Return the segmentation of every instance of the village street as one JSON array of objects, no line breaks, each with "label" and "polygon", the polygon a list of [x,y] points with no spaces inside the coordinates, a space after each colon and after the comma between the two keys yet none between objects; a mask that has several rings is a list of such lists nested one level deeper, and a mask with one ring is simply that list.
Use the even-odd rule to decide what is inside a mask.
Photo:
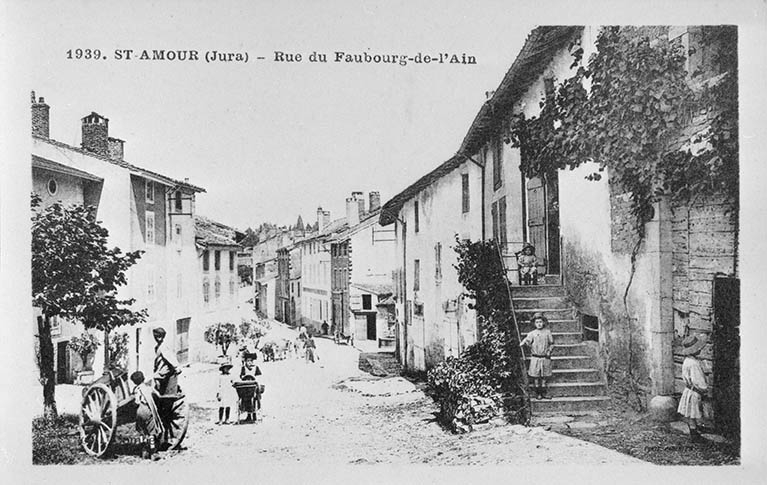
[{"label": "village street", "polygon": [[[353,347],[334,344],[331,340],[317,339],[319,361],[313,365],[296,358],[274,362],[259,362],[266,390],[263,399],[263,420],[254,424],[216,425],[217,414],[216,389],[217,370],[213,364],[193,366],[184,372],[182,383],[192,406],[192,417],[183,450],[163,453],[158,461],[145,464],[219,463],[226,462],[270,465],[303,464],[341,465],[354,464],[415,464],[452,465],[569,463],[582,465],[606,463],[616,464],[643,463],[638,460],[605,448],[537,428],[495,424],[484,425],[465,435],[454,435],[442,429],[434,420],[435,404],[411,383],[399,377],[377,378],[358,370],[359,351]],[[294,337],[296,332],[274,322],[268,339],[281,335]],[[116,461],[134,463],[144,461],[136,456],[121,456]]]}]

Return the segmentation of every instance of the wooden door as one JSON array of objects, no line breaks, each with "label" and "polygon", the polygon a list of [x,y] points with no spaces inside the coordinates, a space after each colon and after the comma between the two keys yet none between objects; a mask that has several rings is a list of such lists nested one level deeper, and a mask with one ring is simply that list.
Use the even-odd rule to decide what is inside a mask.
[{"label": "wooden door", "polygon": [[713,401],[715,422],[722,433],[739,441],[740,433],[740,342],[739,334],[740,316],[740,291],[739,278],[715,278],[713,299],[714,313],[714,322]]},{"label": "wooden door", "polygon": [[536,255],[541,263],[546,267],[547,259],[547,246],[545,186],[541,177],[534,177],[527,182],[527,241],[531,243],[535,247]]},{"label": "wooden door", "polygon": [[184,364],[188,363],[189,357],[189,334],[190,318],[178,319],[176,325],[176,345],[177,359],[180,364]]},{"label": "wooden door", "polygon": [[377,336],[376,327],[377,314],[366,314],[367,322],[367,340],[376,340]]},{"label": "wooden door", "polygon": [[70,374],[70,369],[71,361],[69,348],[67,347],[68,341],[57,342],[57,373],[56,380],[57,384],[71,383]]}]

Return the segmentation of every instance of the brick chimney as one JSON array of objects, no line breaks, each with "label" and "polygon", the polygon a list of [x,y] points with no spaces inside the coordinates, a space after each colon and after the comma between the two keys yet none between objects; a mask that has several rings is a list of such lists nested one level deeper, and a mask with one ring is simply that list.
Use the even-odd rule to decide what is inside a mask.
[{"label": "brick chimney", "polygon": [[346,198],[346,212],[347,222],[350,227],[356,226],[360,222],[359,213],[359,205],[357,201],[352,197],[348,197],[350,198]]},{"label": "brick chimney", "polygon": [[111,137],[108,137],[108,152],[109,158],[116,160],[124,160],[124,145],[125,141],[123,140]]},{"label": "brick chimney", "polygon": [[377,191],[370,191],[369,194],[369,211],[372,213],[381,208],[380,193]]},{"label": "brick chimney", "polygon": [[358,205],[358,222],[364,217],[365,211],[365,206],[364,193],[359,191],[353,191],[352,194],[352,199],[354,199]]},{"label": "brick chimney", "polygon": [[320,232],[325,228],[327,224],[325,223],[324,216],[325,210],[324,212],[322,208],[320,205],[317,209],[317,221],[318,231]]},{"label": "brick chimney", "polygon": [[322,218],[322,226],[325,227],[329,226],[330,222],[330,218],[331,214],[330,211],[323,211]]},{"label": "brick chimney", "polygon": [[35,91],[31,91],[31,104],[32,134],[40,137],[49,138],[49,115],[50,107],[45,102],[43,97],[36,99]]},{"label": "brick chimney", "polygon": [[110,152],[109,148],[108,133],[108,119],[94,112],[82,118],[82,148],[102,156],[108,157]]}]

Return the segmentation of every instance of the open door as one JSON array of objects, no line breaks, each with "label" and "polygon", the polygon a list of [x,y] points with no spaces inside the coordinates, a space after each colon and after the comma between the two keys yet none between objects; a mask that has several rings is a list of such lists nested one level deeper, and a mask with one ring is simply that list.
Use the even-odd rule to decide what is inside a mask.
[{"label": "open door", "polygon": [[559,274],[560,270],[559,237],[560,239],[559,220],[558,179],[556,173],[552,176],[546,177],[533,177],[527,181],[527,241],[534,245],[536,250],[536,255],[543,266],[538,268],[540,273],[551,274]]}]

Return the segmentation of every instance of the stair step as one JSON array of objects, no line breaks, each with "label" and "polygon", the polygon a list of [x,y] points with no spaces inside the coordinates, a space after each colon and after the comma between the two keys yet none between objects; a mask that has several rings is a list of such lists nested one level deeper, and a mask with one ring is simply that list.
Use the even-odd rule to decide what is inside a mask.
[{"label": "stair step", "polygon": [[583,368],[579,369],[552,369],[551,383],[588,383],[601,382],[601,377],[598,369],[590,368]]},{"label": "stair step", "polygon": [[[552,356],[552,370],[569,369],[586,369],[591,367],[594,363],[594,358],[589,356]],[[526,365],[529,364],[530,356],[525,357]]]},{"label": "stair step", "polygon": [[513,284],[511,288],[513,298],[520,297],[540,296],[543,297],[549,296],[556,297],[562,297],[566,296],[566,292],[565,287],[559,284],[551,285],[538,285],[522,286]]},{"label": "stair step", "polygon": [[554,320],[566,320],[575,318],[575,311],[571,308],[540,308],[542,307],[534,308],[515,308],[518,322],[529,321],[535,313],[543,313],[544,315],[549,321]]},{"label": "stair step", "polygon": [[519,310],[531,308],[562,309],[570,309],[571,307],[570,303],[563,297],[559,296],[514,296],[512,297],[515,309]]},{"label": "stair step", "polygon": [[[582,343],[582,332],[578,331],[579,332],[552,332],[554,339],[555,347],[561,344],[564,345],[573,345]],[[528,332],[524,332],[520,328],[521,338],[525,338]]]},{"label": "stair step", "polygon": [[554,397],[551,399],[531,399],[532,410],[533,414],[542,413],[561,412],[572,413],[593,411],[601,408],[609,402],[610,398],[606,396],[587,396],[583,397]]},{"label": "stair step", "polygon": [[570,344],[558,344],[556,336],[555,337],[555,343],[553,351],[553,356],[590,356],[589,350],[588,346],[582,343]]},{"label": "stair step", "polygon": [[[549,324],[548,328],[553,332],[561,333],[562,332],[580,332],[581,330],[580,323],[574,319],[549,319]],[[528,320],[518,320],[521,332],[529,332],[535,329],[534,325]]]},{"label": "stair step", "polygon": [[553,397],[571,397],[604,396],[606,391],[604,383],[600,382],[575,382],[571,383],[567,382],[561,383],[552,383],[548,385],[549,394]]}]

